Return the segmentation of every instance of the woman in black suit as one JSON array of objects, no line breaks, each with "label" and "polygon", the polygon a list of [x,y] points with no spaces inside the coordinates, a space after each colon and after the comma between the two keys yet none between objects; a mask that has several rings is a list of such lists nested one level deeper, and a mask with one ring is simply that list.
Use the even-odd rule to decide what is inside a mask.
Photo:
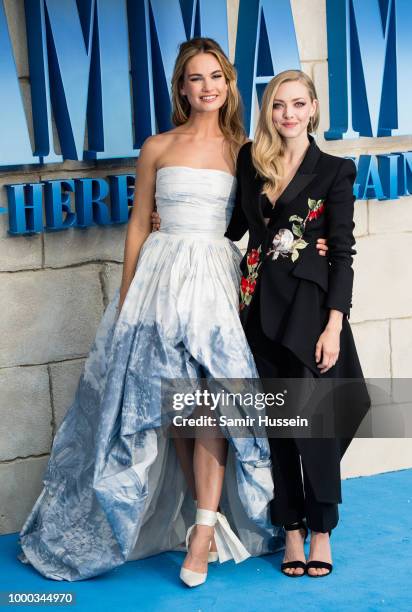
[{"label": "woman in black suit", "polygon": [[[314,379],[325,377],[362,380],[360,390],[345,396],[348,403],[345,418],[352,418],[354,433],[367,409],[369,400],[348,320],[351,304],[353,278],[352,259],[354,254],[353,219],[354,207],[353,186],[357,170],[353,161],[324,153],[319,149],[310,133],[316,130],[319,122],[319,107],[313,82],[304,72],[292,70],[278,74],[268,85],[263,96],[261,112],[254,142],[247,142],[240,150],[237,162],[237,203],[226,236],[237,241],[249,230],[249,244],[242,265],[240,314],[259,373],[263,379],[285,378]],[[350,434],[342,438],[270,438],[275,487],[275,497],[271,505],[272,521],[286,528],[286,549],[282,571],[290,576],[324,576],[332,571],[329,535],[338,522],[338,505],[341,501],[340,460],[351,439]],[[316,247],[316,239],[327,236],[329,258],[319,257]],[[303,546],[308,526],[311,531],[310,557],[307,564]]]}]

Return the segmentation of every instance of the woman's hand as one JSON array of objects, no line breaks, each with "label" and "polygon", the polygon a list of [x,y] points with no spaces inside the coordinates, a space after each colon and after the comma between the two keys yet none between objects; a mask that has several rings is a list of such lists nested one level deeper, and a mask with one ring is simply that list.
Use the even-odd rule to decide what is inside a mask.
[{"label": "woman's hand", "polygon": [[158,231],[160,228],[161,219],[160,216],[157,211],[154,210],[152,213],[151,218],[152,228],[152,232]]},{"label": "woman's hand", "polygon": [[328,251],[327,240],[324,238],[320,238],[317,240],[316,247],[318,250],[318,254],[321,256],[326,256]]},{"label": "woman's hand", "polygon": [[343,312],[335,310],[330,310],[328,323],[324,331],[320,336],[315,348],[315,359],[321,374],[323,374],[335,365],[338,359],[340,350],[340,334],[342,327]]}]

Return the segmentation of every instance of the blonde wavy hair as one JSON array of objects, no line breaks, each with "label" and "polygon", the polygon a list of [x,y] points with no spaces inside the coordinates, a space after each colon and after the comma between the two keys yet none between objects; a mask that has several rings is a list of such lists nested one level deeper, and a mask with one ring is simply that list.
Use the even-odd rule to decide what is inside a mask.
[{"label": "blonde wavy hair", "polygon": [[[312,79],[301,70],[288,70],[280,73],[271,80],[266,87],[263,95],[260,114],[252,149],[252,161],[259,175],[266,180],[263,186],[262,193],[267,195],[270,199],[275,197],[280,183],[283,177],[281,158],[284,153],[284,141],[274,125],[272,118],[273,102],[279,88],[283,83],[291,81],[299,81],[305,85],[308,91],[311,101],[317,100],[317,93]],[[314,115],[309,122],[307,129],[308,133],[315,132],[319,124],[319,104],[317,104]]]},{"label": "blonde wavy hair", "polygon": [[216,58],[220,65],[228,86],[227,97],[225,103],[219,110],[219,126],[229,145],[232,159],[235,164],[239,149],[247,139],[242,120],[242,108],[240,95],[237,86],[237,72],[217,42],[211,38],[197,37],[181,44],[175,64],[172,79],[172,122],[176,127],[187,122],[190,116],[191,107],[186,97],[181,94],[180,90],[183,85],[186,65],[191,58],[200,53],[210,53]]}]

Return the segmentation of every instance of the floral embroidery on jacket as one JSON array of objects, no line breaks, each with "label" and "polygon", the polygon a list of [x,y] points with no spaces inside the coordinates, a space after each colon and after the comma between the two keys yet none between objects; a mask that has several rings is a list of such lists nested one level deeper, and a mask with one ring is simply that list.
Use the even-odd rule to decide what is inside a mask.
[{"label": "floral embroidery on jacket", "polygon": [[241,310],[250,304],[256,285],[256,281],[258,274],[257,272],[261,264],[260,258],[261,254],[261,249],[260,245],[258,249],[252,249],[247,255],[247,268],[248,272],[247,276],[242,276],[240,288],[240,310]]},{"label": "floral embroidery on jacket", "polygon": [[304,219],[297,215],[290,216],[288,221],[292,223],[292,231],[285,228],[280,229],[273,238],[272,245],[266,255],[272,255],[272,259],[275,260],[280,256],[285,257],[291,255],[291,259],[294,263],[298,259],[300,250],[305,248],[308,244],[303,238],[303,236],[307,223],[318,218],[324,212],[325,206],[323,199],[317,200],[308,198],[308,205],[309,211]]},{"label": "floral embroidery on jacket", "polygon": [[[308,212],[305,219],[297,215],[290,216],[288,221],[292,223],[292,230],[285,228],[280,228],[275,235],[272,242],[272,246],[265,255],[272,255],[272,259],[275,260],[280,256],[285,257],[291,256],[291,260],[294,262],[298,259],[300,251],[305,248],[308,244],[303,238],[304,233],[307,223],[318,218],[324,213],[325,205],[323,199],[317,200],[308,198]],[[243,275],[241,279],[240,292],[240,310],[242,310],[251,303],[252,297],[255,291],[259,268],[262,262],[261,257],[261,245],[257,249],[253,249],[246,254],[247,270],[247,274]]]}]

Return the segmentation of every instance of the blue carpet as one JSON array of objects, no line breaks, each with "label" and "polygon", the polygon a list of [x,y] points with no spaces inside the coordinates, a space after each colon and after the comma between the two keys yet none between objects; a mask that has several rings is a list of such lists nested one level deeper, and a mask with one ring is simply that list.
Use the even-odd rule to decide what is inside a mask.
[{"label": "blue carpet", "polygon": [[[389,610],[398,612],[412,609],[412,469],[343,481],[343,503],[340,507],[341,521],[332,536],[334,567],[333,575],[320,579],[312,579],[306,576],[300,579],[290,579],[280,573],[281,554],[252,558],[237,566],[232,562],[210,565],[207,583],[192,590],[180,583],[178,576],[180,565],[184,557],[183,553],[166,553],[146,559],[127,563],[106,574],[87,581],[70,583],[48,580],[40,575],[30,566],[21,564],[15,557],[17,550],[17,534],[0,537],[0,591],[37,592],[75,592],[77,600],[75,607],[63,608],[78,612],[88,610],[128,610],[151,611],[182,610],[207,612],[214,610],[225,611],[264,612],[270,610],[333,612],[352,610],[361,611]],[[34,609],[46,609],[45,605]]]}]

